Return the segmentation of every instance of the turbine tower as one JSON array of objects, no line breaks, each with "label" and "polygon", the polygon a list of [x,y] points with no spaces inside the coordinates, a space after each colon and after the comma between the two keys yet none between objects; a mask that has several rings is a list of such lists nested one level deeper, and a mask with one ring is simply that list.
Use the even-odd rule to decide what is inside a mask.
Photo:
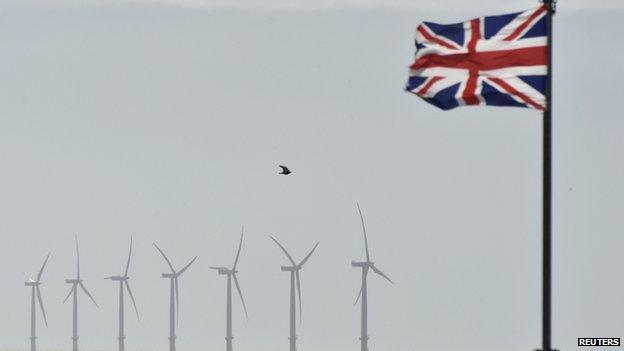
[{"label": "turbine tower", "polygon": [[131,236],[129,253],[127,261],[125,270],[123,275],[117,276],[112,276],[105,278],[112,281],[119,282],[119,319],[118,350],[121,351],[125,351],[124,317],[124,285],[132,301],[137,318],[138,321],[139,315],[135,300],[132,293],[128,280],[129,279],[128,274],[132,252],[132,238]]},{"label": "turbine tower", "polygon": [[300,276],[299,272],[305,263],[313,253],[319,244],[318,241],[305,258],[298,264],[293,259],[284,247],[273,237],[271,238],[280,248],[285,254],[292,265],[290,266],[282,266],[280,270],[290,272],[290,328],[289,347],[289,351],[296,351],[296,308],[295,283],[298,296],[300,315],[300,324],[301,322],[302,307],[301,298]]},{"label": "turbine tower", "polygon": [[46,328],[48,327],[47,319],[44,308],[40,290],[41,278],[45,267],[49,258],[50,253],[48,253],[38,274],[36,281],[31,278],[25,282],[25,286],[31,287],[31,322],[30,351],[36,351],[36,302],[35,297],[37,300],[41,310]]},{"label": "turbine tower", "polygon": [[235,260],[231,269],[224,267],[209,267],[212,269],[217,270],[219,275],[227,275],[227,286],[226,309],[226,351],[232,351],[233,349],[232,341],[233,337],[232,332],[232,279],[234,282],[237,290],[240,297],[247,320],[248,320],[248,314],[244,300],[236,274],[238,271],[236,270],[238,261],[239,258],[243,240],[243,229],[242,229],[238,248]]},{"label": "turbine tower", "polygon": [[93,297],[86,288],[83,283],[83,281],[80,276],[80,261],[78,243],[77,236],[75,240],[76,245],[77,271],[75,279],[66,279],[65,282],[72,285],[72,287],[63,302],[66,302],[73,294],[73,330],[72,339],[73,343],[72,348],[73,351],[78,351],[78,287],[80,287],[96,306],[99,307]]},{"label": "turbine tower", "polygon": [[161,249],[154,243],[153,244],[163,257],[171,270],[171,273],[163,273],[161,277],[170,279],[170,318],[169,351],[175,351],[176,347],[175,342],[176,337],[175,332],[175,328],[179,318],[179,298],[178,279],[180,275],[186,271],[189,267],[197,258],[196,256],[185,266],[180,270],[177,273],[170,261]]},{"label": "turbine tower", "polygon": [[356,205],[360,216],[364,237],[366,260],[361,262],[352,261],[352,266],[362,268],[362,283],[360,291],[355,303],[356,305],[361,297],[361,334],[360,338],[361,344],[361,351],[368,351],[368,310],[367,287],[367,277],[369,269],[386,279],[391,283],[393,283],[390,278],[375,266],[374,262],[371,261],[367,239],[367,235],[363,217],[359,204]]}]

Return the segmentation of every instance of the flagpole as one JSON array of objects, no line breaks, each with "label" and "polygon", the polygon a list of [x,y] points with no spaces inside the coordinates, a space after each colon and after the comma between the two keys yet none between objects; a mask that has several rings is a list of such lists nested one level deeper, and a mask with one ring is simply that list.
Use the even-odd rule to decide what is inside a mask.
[{"label": "flagpole", "polygon": [[547,9],[546,19],[547,23],[547,47],[548,53],[547,64],[547,79],[545,95],[546,107],[543,113],[543,214],[542,219],[543,241],[543,251],[542,255],[543,263],[542,288],[542,351],[551,351],[551,310],[552,296],[551,292],[552,280],[552,223],[551,219],[552,197],[552,17],[554,13],[556,0],[542,0]]}]

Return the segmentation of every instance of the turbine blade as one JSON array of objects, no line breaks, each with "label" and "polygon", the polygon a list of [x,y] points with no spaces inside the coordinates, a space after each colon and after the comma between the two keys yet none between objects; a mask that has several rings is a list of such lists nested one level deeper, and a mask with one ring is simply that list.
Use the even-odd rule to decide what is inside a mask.
[{"label": "turbine blade", "polygon": [[366,257],[367,262],[370,262],[370,258],[369,249],[368,245],[366,228],[364,222],[363,216],[360,208],[359,203],[355,203],[357,204],[357,208],[360,216],[361,222],[362,227],[365,241],[365,245]]},{"label": "turbine blade", "polygon": [[187,265],[178,272],[177,273],[176,275],[179,276],[191,266],[191,264],[193,264],[197,258],[197,256],[195,256]]},{"label": "turbine blade", "polygon": [[48,253],[40,270],[37,276],[37,278],[36,282],[39,283],[42,276],[42,274],[47,263],[51,253]]},{"label": "turbine blade", "polygon": [[392,284],[394,284],[392,280],[385,274],[377,268],[375,266],[371,266],[371,268],[373,271],[387,280]]},{"label": "turbine blade", "polygon": [[299,270],[297,270],[295,274],[296,276],[296,281],[298,296],[299,303],[299,307],[300,313],[299,312],[300,321],[300,325],[302,322],[302,307],[301,290],[300,279]]},{"label": "turbine blade", "polygon": [[82,289],[87,295],[96,306],[96,307],[100,307],[99,306],[96,301],[95,301],[93,297],[86,288],[82,282],[79,282],[79,284]]},{"label": "turbine blade", "polygon": [[74,291],[75,289],[75,285],[73,285],[65,299],[64,298],[63,303],[65,303]]},{"label": "turbine blade", "polygon": [[363,290],[363,286],[361,286],[361,290],[360,288],[359,293],[355,301],[354,306],[358,304],[356,303],[358,303],[360,298],[361,298]]},{"label": "turbine blade", "polygon": [[170,268],[172,272],[173,273],[175,274],[176,273],[174,268],[173,267],[171,263],[167,257],[161,249],[154,243],[153,244],[157,250],[158,250],[165,260]]},{"label": "turbine blade", "polygon": [[37,284],[36,289],[37,298],[39,303],[46,327],[47,329],[48,325],[47,318],[44,307],[39,286]]},{"label": "turbine blade", "polygon": [[241,250],[242,246],[244,230],[244,226],[241,230],[241,233],[240,240],[236,256],[232,269],[232,270],[236,270],[237,265]]},{"label": "turbine blade", "polygon": [[137,320],[141,321],[140,320],[139,314],[134,297],[128,282],[126,279],[124,282],[127,290],[132,302],[137,316]]},{"label": "turbine blade", "polygon": [[178,277],[175,277],[174,279],[176,304],[176,325],[179,324],[179,292],[178,281]]},{"label": "turbine blade", "polygon": [[277,244],[286,255],[293,266],[296,266],[296,264],[294,260],[293,260],[291,256],[283,246],[272,236],[270,238]]},{"label": "turbine blade", "polygon": [[236,278],[236,274],[233,274],[233,278],[235,283],[236,288],[240,297],[242,303],[246,318],[247,322],[249,320],[246,306],[237,277]]},{"label": "turbine blade", "polygon": [[77,235],[75,235],[76,252],[77,254],[77,278],[79,281],[80,277],[80,260],[78,244]]},{"label": "turbine blade", "polygon": [[130,262],[132,251],[132,237],[131,235],[130,246],[129,253],[125,270],[124,277],[127,277],[129,269]]},{"label": "turbine blade", "polygon": [[313,248],[303,260],[299,263],[298,267],[304,266],[303,265],[311,256],[317,247],[318,247],[319,243],[318,241]]}]

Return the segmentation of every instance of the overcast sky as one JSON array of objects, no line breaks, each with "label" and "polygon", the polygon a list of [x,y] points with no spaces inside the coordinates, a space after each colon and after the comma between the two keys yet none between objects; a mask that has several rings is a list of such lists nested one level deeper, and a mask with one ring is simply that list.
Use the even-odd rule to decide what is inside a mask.
[{"label": "overcast sky", "polygon": [[[62,4],[81,5],[129,5],[133,4],[152,5],[171,5],[179,7],[189,7],[205,9],[224,9],[257,10],[261,9],[270,10],[284,10],[303,11],[323,9],[349,9],[353,10],[364,9],[387,9],[428,11],[434,9],[446,10],[450,8],[457,9],[475,9],[474,4],[460,0],[447,0],[434,3],[427,3],[422,1],[400,0],[267,0],[263,1],[249,0],[59,0]],[[624,7],[620,0],[603,0],[596,2],[581,0],[564,0],[564,6],[571,10],[605,8],[620,8]],[[513,0],[502,2],[489,0],[484,3],[489,9],[500,9],[507,10],[515,4],[526,7],[527,1]]]},{"label": "overcast sky", "polygon": [[[232,264],[241,225],[247,229],[238,274],[251,318],[247,324],[238,300],[234,301],[234,339],[236,351],[287,350],[289,277],[279,268],[288,261],[268,237],[274,234],[299,259],[319,240],[319,249],[302,270],[303,322],[299,330],[299,350],[352,351],[359,347],[359,309],[354,304],[361,274],[349,262],[363,257],[364,249],[355,204],[359,200],[367,222],[373,261],[396,282],[394,286],[374,275],[369,280],[371,350],[531,350],[540,346],[540,312],[541,114],[532,110],[503,108],[464,108],[444,113],[402,90],[413,55],[413,30],[420,21],[456,22],[477,16],[522,10],[537,5],[531,1],[420,1],[416,0],[268,1],[137,0],[133,1],[0,1],[0,267],[0,350],[28,348],[30,292],[23,284],[26,275],[34,276],[48,251],[53,252],[41,286],[50,325],[46,330],[39,321],[39,345],[43,350],[71,348],[71,304],[61,304],[70,287],[63,280],[74,276],[73,235],[80,239],[83,279],[100,305],[99,309],[80,296],[80,345],[85,350],[113,350],[117,344],[117,285],[101,278],[122,272],[131,234],[136,248],[129,275],[141,315],[140,324],[128,309],[126,346],[131,350],[167,350],[169,282],[159,276],[168,269],[150,243],[157,242],[179,267],[198,254],[199,260],[181,278],[181,310],[177,343],[180,351],[216,350],[225,347],[225,279],[207,267]],[[621,111],[624,42],[611,38],[624,30],[622,1],[561,1],[555,21],[554,168],[554,278],[553,347],[573,350],[577,337],[622,336],[624,301],[621,263],[624,127]],[[288,164],[294,173],[287,177],[277,175],[277,164]]]}]

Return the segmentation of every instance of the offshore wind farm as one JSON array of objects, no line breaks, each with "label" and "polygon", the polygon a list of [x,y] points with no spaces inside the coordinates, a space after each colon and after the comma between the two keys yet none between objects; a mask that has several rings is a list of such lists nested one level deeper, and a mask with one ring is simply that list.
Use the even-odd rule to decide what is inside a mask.
[{"label": "offshore wind farm", "polygon": [[[303,313],[301,271],[316,251],[320,243],[316,242],[303,258],[296,261],[288,250],[273,236],[268,237],[287,258],[288,264],[280,266],[280,270],[289,274],[288,351],[298,351],[297,325],[303,325]],[[169,280],[169,324],[168,351],[176,351],[177,347],[176,329],[179,325],[180,315],[180,278],[199,257],[194,257],[180,269],[176,269],[171,260],[157,244],[153,242],[153,246],[165,262],[170,271],[161,274],[162,278]],[[211,266],[208,268],[227,278],[226,292],[225,337],[225,351],[233,351],[232,302],[232,282],[237,291],[246,320],[249,321],[249,315],[237,275],[239,261],[243,244],[244,227],[240,235],[233,264],[229,267],[225,266]],[[368,351],[368,291],[367,278],[369,269],[392,283],[389,277],[375,266],[371,260],[366,229],[360,205],[356,204],[362,228],[365,252],[365,261],[352,263],[352,267],[362,268],[362,280],[356,302],[361,301],[361,351]],[[130,267],[133,254],[133,240],[131,236],[124,271],[120,274],[103,278],[118,284],[118,310],[117,329],[118,351],[126,351],[125,306],[125,295],[128,294],[137,319],[140,320],[138,307],[129,282]],[[76,275],[74,279],[65,279],[66,284],[71,284],[71,288],[63,303],[72,297],[72,351],[90,348],[79,347],[78,295],[82,291],[95,306],[99,307],[92,294],[86,287],[81,272],[78,239],[75,235]],[[44,325],[48,326],[40,289],[42,275],[52,253],[48,253],[35,279],[29,278],[25,285],[31,288],[31,331],[30,338],[32,351],[36,351],[36,332],[37,320],[36,315],[37,305],[41,309]],[[196,302],[191,304],[197,308],[201,305]],[[136,349],[141,346],[136,345],[130,349]]]}]

